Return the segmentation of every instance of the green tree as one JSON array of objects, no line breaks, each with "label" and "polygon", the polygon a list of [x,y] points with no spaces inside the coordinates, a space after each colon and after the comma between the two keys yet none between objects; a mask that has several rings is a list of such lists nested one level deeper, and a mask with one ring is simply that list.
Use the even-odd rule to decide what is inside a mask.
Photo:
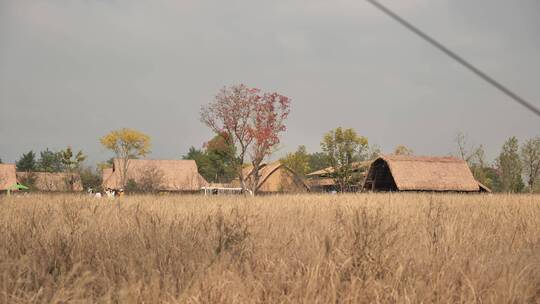
[{"label": "green tree", "polygon": [[227,142],[222,135],[217,135],[208,142],[205,146],[206,153],[208,157],[209,163],[212,169],[214,178],[210,180],[222,183],[230,182],[236,175],[235,167],[233,166],[239,161],[235,158],[236,150],[235,146]]},{"label": "green tree", "polygon": [[496,166],[499,173],[501,186],[501,191],[515,193],[523,191],[524,185],[522,179],[522,163],[519,154],[519,145],[516,137],[510,137],[504,144],[499,155],[496,160]]},{"label": "green tree", "polygon": [[283,164],[292,170],[300,176],[304,177],[312,171],[310,164],[310,156],[307,152],[306,146],[300,145],[295,153],[288,153],[285,157],[280,160],[282,164]]},{"label": "green tree", "polygon": [[82,163],[86,158],[82,151],[78,151],[75,155],[70,145],[66,149],[59,152],[60,157],[62,164],[63,164],[65,169],[69,171],[73,171],[79,169]]},{"label": "green tree", "polygon": [[540,137],[536,137],[526,141],[521,148],[521,158],[523,166],[523,170],[527,180],[528,189],[531,193],[535,191],[537,187],[540,176]]},{"label": "green tree", "polygon": [[353,162],[358,161],[361,155],[364,155],[368,148],[368,141],[366,137],[360,136],[352,129],[344,129],[339,127],[325,134],[325,135],[321,143],[322,150],[327,156],[331,166],[334,170],[335,178],[336,183],[339,185],[341,192],[346,191],[353,185],[358,182],[357,178],[353,175]]},{"label": "green tree", "polygon": [[481,182],[487,186],[494,192],[502,192],[502,189],[500,177],[499,173],[497,169],[492,167],[484,167],[483,169],[483,173],[485,176],[485,182]]},{"label": "green tree", "polygon": [[40,152],[40,158],[37,164],[37,171],[46,172],[60,172],[63,170],[64,166],[59,152],[54,152],[46,148],[45,150]]},{"label": "green tree", "polygon": [[16,167],[18,171],[22,171],[26,172],[35,171],[37,167],[36,156],[34,152],[33,151],[29,151],[21,156],[21,157],[16,163]]},{"label": "green tree", "polygon": [[[185,160],[194,160],[198,163],[197,161],[202,159],[204,156],[204,151],[200,149],[198,149],[193,146],[192,145],[189,149],[187,154],[182,157]],[[200,167],[199,170],[200,172]]]},{"label": "green tree", "polygon": [[0,160],[0,164],[2,164],[3,163],[1,157]]},{"label": "green tree", "polygon": [[150,151],[151,145],[149,136],[136,130],[124,128],[119,130],[112,131],[100,139],[101,144],[106,148],[114,152],[116,157],[120,160],[120,181],[122,186],[125,187],[127,182],[129,163],[129,159],[133,159],[146,156]]},{"label": "green tree", "polygon": [[194,147],[190,147],[189,152],[182,158],[195,160],[200,174],[208,181],[211,182],[225,183],[229,182],[235,177],[236,173],[234,165],[235,161],[235,147],[224,140],[222,136],[217,135],[204,145],[204,149],[198,149]]},{"label": "green tree", "polygon": [[322,152],[314,152],[316,153],[309,154],[309,167],[311,172],[330,167],[330,163],[326,154]]},{"label": "green tree", "polygon": [[210,160],[204,150],[198,149],[193,146],[192,145],[189,149],[187,154],[182,157],[183,159],[188,160],[193,160],[196,162],[199,173],[209,182],[214,182],[214,172],[212,167],[211,169]]}]

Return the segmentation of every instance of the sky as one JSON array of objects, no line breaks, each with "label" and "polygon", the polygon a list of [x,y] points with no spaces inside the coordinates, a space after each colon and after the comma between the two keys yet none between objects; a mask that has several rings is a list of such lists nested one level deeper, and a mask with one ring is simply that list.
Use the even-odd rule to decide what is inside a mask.
[{"label": "sky", "polygon": [[[540,134],[540,119],[362,0],[279,0],[269,1],[247,0],[214,1],[198,0],[70,0],[0,0],[0,159],[12,163],[29,150],[62,149],[69,145],[86,153],[90,164],[108,159],[113,155],[100,146],[99,138],[112,130],[125,127],[136,129],[152,136],[152,159],[179,158],[192,146],[199,147],[213,135],[199,120],[200,106],[211,102],[221,87],[241,83],[267,91],[275,91],[292,98],[291,113],[276,158],[304,144],[310,152],[319,151],[322,135],[338,126],[353,128],[387,153],[403,143],[420,155],[446,155],[455,151],[456,132],[465,132],[471,144],[483,144],[489,159],[494,159],[506,138],[516,136],[522,141]],[[540,3],[536,0],[380,0],[387,6],[540,108]]]}]

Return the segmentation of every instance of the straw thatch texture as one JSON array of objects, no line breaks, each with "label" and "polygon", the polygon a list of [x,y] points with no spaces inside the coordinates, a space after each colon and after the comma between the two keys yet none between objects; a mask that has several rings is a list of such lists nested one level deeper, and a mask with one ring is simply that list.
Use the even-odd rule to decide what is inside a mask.
[{"label": "straw thatch texture", "polygon": [[411,191],[446,191],[469,192],[476,192],[480,191],[479,183],[475,180],[466,162],[460,159],[452,157],[432,157],[416,156],[389,155],[381,157],[374,161],[370,168],[364,184],[364,190],[388,190]]},{"label": "straw thatch texture", "polygon": [[[309,186],[305,183],[301,177],[296,174],[293,170],[284,165],[281,162],[277,161],[270,164],[263,164],[259,172],[259,180],[257,188],[257,192],[268,193],[296,193],[309,191]],[[243,169],[244,176],[252,176],[253,166],[250,165]],[[238,179],[234,179],[231,183],[233,187],[239,187],[240,183]]]},{"label": "straw thatch texture", "polygon": [[0,164],[0,191],[5,190],[6,190],[17,182],[16,177],[16,168],[14,164]]},{"label": "straw thatch texture", "polygon": [[[137,184],[148,183],[153,183],[153,188],[160,191],[197,191],[202,187],[207,185],[207,182],[198,172],[197,166],[194,160],[152,160],[130,159],[128,163],[127,180],[134,180]],[[103,170],[103,188],[119,189],[122,188],[121,182],[122,160],[118,159],[114,159],[113,168]],[[154,180],[150,179],[150,175],[154,175]]]},{"label": "straw thatch texture", "polygon": [[26,186],[32,186],[35,190],[42,191],[60,192],[77,191],[82,191],[83,187],[81,179],[79,174],[75,173],[57,172],[59,173],[39,172],[16,172],[17,180],[25,185],[25,181],[32,180],[32,184]]},{"label": "straw thatch texture", "polygon": [[[113,182],[111,178],[111,177],[113,173],[113,169],[111,168],[104,168],[102,171],[102,182],[104,189],[107,185],[105,184],[111,183]],[[111,188],[113,187],[108,187]]]}]

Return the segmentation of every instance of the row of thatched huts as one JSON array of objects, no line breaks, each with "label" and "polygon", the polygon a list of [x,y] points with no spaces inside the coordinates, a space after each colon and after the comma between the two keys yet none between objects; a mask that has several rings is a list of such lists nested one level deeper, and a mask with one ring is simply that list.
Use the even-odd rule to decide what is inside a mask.
[{"label": "row of thatched huts", "polygon": [[[465,161],[452,157],[436,157],[388,155],[382,156],[371,162],[358,162],[353,164],[352,171],[357,181],[348,191],[423,191],[446,192],[491,192],[487,187],[476,181]],[[112,168],[102,170],[103,188],[118,189],[122,188],[122,179],[132,182],[144,190],[175,192],[197,192],[202,188],[212,186],[199,173],[195,160],[151,160],[131,159],[128,163],[127,175],[123,177],[123,162],[115,158]],[[326,192],[338,191],[333,168],[325,168],[308,174],[305,179],[279,161],[263,165],[259,172],[259,180],[256,191],[260,193],[281,193]],[[17,172],[14,164],[0,164],[0,190],[5,190],[15,183],[31,180],[34,189],[41,191],[83,191],[80,175],[73,173]],[[250,185],[253,177],[253,168],[249,166],[244,169],[244,176],[250,176]],[[228,185],[219,185],[226,187],[239,187],[240,183],[237,178]]]},{"label": "row of thatched huts", "polygon": [[9,189],[18,183],[27,185],[31,184],[32,188],[35,190],[46,192],[59,192],[82,191],[83,187],[80,175],[76,173],[58,172],[54,173],[46,172],[17,172],[15,164],[0,164],[0,191],[4,191]]},{"label": "row of thatched huts", "polygon": [[[122,178],[126,181],[130,181],[142,188],[147,188],[155,191],[172,192],[195,192],[205,187],[235,188],[240,187],[240,182],[237,178],[229,184],[212,185],[205,180],[199,173],[195,161],[191,160],[143,160],[137,159],[129,160],[127,166],[127,175],[123,177],[123,161],[115,159],[112,167],[103,170],[103,188],[118,189],[122,188]],[[308,192],[309,188],[305,181],[292,170],[279,162],[264,164],[259,172],[260,179],[257,186],[257,192],[264,193],[295,192],[293,193]],[[252,166],[248,166],[243,169],[244,176],[250,176],[249,184],[252,180]]]}]

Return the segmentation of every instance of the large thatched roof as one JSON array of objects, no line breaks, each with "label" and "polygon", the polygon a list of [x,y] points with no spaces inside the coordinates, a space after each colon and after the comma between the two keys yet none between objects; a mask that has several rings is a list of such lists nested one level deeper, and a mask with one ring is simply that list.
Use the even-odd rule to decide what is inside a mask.
[{"label": "large thatched roof", "polygon": [[[157,190],[164,191],[197,191],[202,187],[208,185],[206,181],[198,172],[197,166],[194,160],[152,160],[130,159],[128,162],[128,173],[127,180],[131,179],[138,183],[151,182],[156,183],[152,186]],[[121,184],[122,160],[118,159],[114,159],[113,168],[103,170],[103,188],[119,189],[122,188]],[[153,180],[150,175],[154,176]]]},{"label": "large thatched roof", "polygon": [[14,164],[0,164],[0,191],[2,190],[6,190],[17,182],[16,175],[16,168]]},{"label": "large thatched roof", "polygon": [[17,172],[16,175],[18,181],[26,185],[30,179],[32,181],[32,185],[36,190],[43,191],[61,192],[74,191],[82,191],[83,187],[81,179],[79,174],[75,173],[57,172],[58,173],[40,172]]},{"label": "large thatched roof", "polygon": [[481,190],[479,184],[473,176],[466,162],[460,159],[452,157],[435,157],[415,156],[393,155],[388,155],[380,157],[372,163],[364,183],[364,190],[388,190],[411,191],[448,191],[471,192],[477,192]]}]

